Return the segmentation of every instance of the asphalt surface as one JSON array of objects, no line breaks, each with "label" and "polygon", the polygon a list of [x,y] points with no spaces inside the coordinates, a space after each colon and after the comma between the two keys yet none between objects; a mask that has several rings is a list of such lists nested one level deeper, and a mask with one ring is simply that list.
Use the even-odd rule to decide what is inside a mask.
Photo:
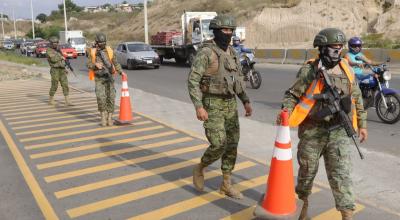
[{"label": "asphalt surface", "polygon": [[[0,203],[0,219],[42,219],[42,214],[51,220],[53,214],[62,219],[124,219],[132,217],[136,219],[156,219],[160,218],[179,219],[250,219],[254,205],[265,191],[266,169],[264,159],[260,162],[254,158],[264,158],[241,155],[238,159],[234,180],[244,192],[246,199],[239,201],[223,198],[216,191],[220,180],[217,172],[219,164],[214,164],[209,170],[206,193],[198,194],[191,185],[191,171],[193,164],[197,161],[207,144],[202,137],[174,128],[149,116],[158,117],[153,111],[143,111],[145,109],[161,110],[167,119],[190,131],[193,124],[199,124],[187,119],[192,117],[191,105],[186,90],[187,67],[179,67],[172,63],[162,66],[160,70],[145,69],[128,71],[129,83],[133,95],[142,100],[135,102],[134,109],[143,109],[135,113],[135,123],[132,128],[122,127],[101,128],[98,124],[98,118],[92,82],[87,82],[87,71],[84,65],[84,57],[72,61],[78,75],[77,79],[69,75],[70,84],[91,92],[87,93],[71,88],[71,98],[75,105],[66,109],[63,105],[63,98],[59,88],[56,108],[50,108],[46,105],[49,82],[45,80],[4,82],[1,87],[0,102],[1,136],[0,140],[2,167],[0,175],[9,177],[1,180],[0,193],[10,203]],[[270,127],[279,108],[281,95],[293,80],[298,66],[262,65],[263,76],[270,78],[260,90],[249,89],[249,94],[252,98],[256,115],[240,124],[247,133],[252,128],[271,139],[272,133],[263,133],[264,129]],[[315,219],[341,219],[333,204],[333,199],[329,187],[316,181],[311,197],[312,207],[309,214]],[[360,198],[357,202],[356,219],[397,219],[400,214],[391,214],[380,207]],[[374,183],[370,180],[374,175],[356,172],[355,185],[360,188],[360,181],[366,182],[363,187]],[[375,194],[387,195],[386,190],[397,192],[395,187],[387,187],[385,192],[379,192],[380,186],[385,184],[388,179],[380,179],[384,183],[370,185]],[[174,108],[181,108],[182,113],[170,118],[167,111],[178,113]],[[364,167],[374,161],[374,155],[370,154]],[[252,138],[267,144],[260,135],[253,135]],[[398,201],[397,197],[392,200],[384,198],[375,200],[382,202]],[[249,147],[261,149],[259,145],[248,144]],[[390,171],[385,169],[385,176],[390,176]],[[33,194],[39,207],[34,206]],[[242,140],[246,140],[248,134],[244,133]],[[370,194],[360,194],[366,199]],[[145,96],[139,89],[149,93]],[[150,116],[138,113],[147,112]],[[240,149],[248,150],[245,145]],[[263,149],[264,157],[267,150]],[[19,169],[23,175],[15,170]]]},{"label": "asphalt surface", "polygon": [[[262,74],[263,82],[261,87],[256,90],[248,87],[247,92],[253,104],[254,114],[250,119],[267,123],[273,123],[280,106],[284,91],[293,83],[297,72],[300,66],[294,65],[288,65],[266,64],[262,63],[255,66]],[[172,60],[163,64],[159,69],[145,68],[134,70],[123,70],[128,74],[129,82],[129,87],[136,88],[151,93],[189,103],[191,102],[187,92],[187,79],[190,68],[175,64]],[[376,114],[374,109],[369,109],[368,114],[368,127],[369,137],[367,142],[360,146],[374,152],[383,152],[400,157],[399,143],[400,133],[400,122],[392,125],[386,124],[381,121]],[[87,70],[85,66],[86,59],[82,56],[77,59],[71,61],[77,73],[87,75]],[[389,82],[391,87],[400,90],[400,74],[392,74],[393,79]],[[244,114],[242,108],[240,108],[242,115]]]}]

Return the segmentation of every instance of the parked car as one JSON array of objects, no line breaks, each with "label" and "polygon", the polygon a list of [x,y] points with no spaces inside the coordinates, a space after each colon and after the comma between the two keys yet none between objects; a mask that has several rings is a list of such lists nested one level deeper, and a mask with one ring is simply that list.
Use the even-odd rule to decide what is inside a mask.
[{"label": "parked car", "polygon": [[3,42],[3,48],[7,50],[13,50],[15,47],[14,43],[11,41],[7,40]]},{"label": "parked car", "polygon": [[19,49],[22,43],[23,43],[23,39],[13,39],[13,42],[15,46],[15,49]]},{"label": "parked car", "polygon": [[59,49],[64,57],[65,58],[72,58],[76,59],[78,57],[78,53],[77,52],[71,45],[67,44],[60,44],[59,47]]},{"label": "parked car", "polygon": [[138,67],[152,67],[156,69],[160,68],[160,59],[158,55],[149,45],[142,42],[124,42],[119,44],[116,51],[116,57],[118,62],[124,67],[128,69],[134,69]]},{"label": "parked car", "polygon": [[33,42],[29,41],[27,41],[22,44],[21,45],[20,50],[21,54],[23,54],[27,56],[31,56],[34,52],[36,48]]},{"label": "parked car", "polygon": [[37,45],[37,46],[35,50],[36,57],[45,57],[47,53],[47,48],[49,47],[49,43],[47,42],[42,42],[38,44]]}]

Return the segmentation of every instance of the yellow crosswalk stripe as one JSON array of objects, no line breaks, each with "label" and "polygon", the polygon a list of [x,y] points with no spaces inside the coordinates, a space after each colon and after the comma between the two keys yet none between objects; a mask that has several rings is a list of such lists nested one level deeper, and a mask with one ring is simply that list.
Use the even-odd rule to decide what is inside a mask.
[{"label": "yellow crosswalk stripe", "polygon": [[206,144],[198,145],[170,151],[147,156],[133,159],[114,162],[102,165],[91,167],[86,168],[49,176],[45,177],[45,181],[48,183],[66,179],[95,173],[109,170],[134,164],[144,162],[177,155],[196,151],[200,150],[206,147]]},{"label": "yellow crosswalk stripe", "polygon": [[[60,121],[54,122],[45,123],[37,124],[30,125],[18,126],[13,127],[13,130],[16,131],[21,129],[32,128],[37,128],[45,126],[54,125],[52,126],[66,124],[76,122],[87,122],[88,120],[89,119],[89,121],[96,121],[97,118],[100,118],[99,114],[95,113],[87,115],[90,116],[94,116],[93,118],[82,118],[67,120]],[[134,118],[135,120],[140,118],[142,117],[138,116]],[[116,114],[120,111],[118,110],[119,111],[115,112]],[[97,123],[100,124],[100,122]]]},{"label": "yellow crosswalk stripe", "polygon": [[[25,110],[32,107],[39,106],[46,106],[48,109],[49,107],[47,103],[48,102],[48,98],[44,99],[36,100],[25,100],[21,103],[9,104],[11,103],[4,104],[0,104],[0,111],[5,112],[11,112],[15,111],[17,112],[21,110]],[[93,97],[84,97],[83,96],[84,100],[75,100],[74,97],[70,97],[71,100],[74,105],[76,105],[80,103],[83,103],[94,100],[93,99]],[[64,100],[60,98],[60,100],[55,100],[56,102],[59,101],[61,102],[64,101]],[[64,105],[60,103],[61,106],[64,107]]]},{"label": "yellow crosswalk stripe", "polygon": [[[170,217],[184,212],[213,202],[224,198],[224,195],[221,195],[218,191],[214,191],[209,193],[194,197],[159,209],[137,216],[128,219],[128,220],[145,219],[162,219]],[[257,187],[263,184],[265,184],[266,176],[262,176],[248,180],[235,184],[235,188],[240,191],[245,191],[245,190]]]},{"label": "yellow crosswalk stripe", "polygon": [[[247,208],[228,216],[220,219],[221,220],[237,220],[252,219],[256,216],[253,215],[254,210],[256,206],[252,206],[248,208]],[[317,193],[317,192],[321,191],[321,189],[317,187],[313,187],[312,189],[312,193]]]},{"label": "yellow crosswalk stripe", "polygon": [[144,125],[149,124],[154,122],[150,121],[141,121],[139,122],[135,122],[129,125],[123,127],[119,126],[113,126],[101,127],[90,129],[80,130],[68,132],[61,133],[48,135],[42,135],[34,137],[20,139],[20,142],[24,143],[25,142],[35,141],[40,140],[45,140],[59,137],[63,137],[82,134],[91,133],[99,131],[105,131],[117,129],[129,129],[133,127],[133,126]]},{"label": "yellow crosswalk stripe", "polygon": [[169,145],[181,143],[189,141],[194,139],[188,137],[184,137],[186,138],[182,138],[165,141],[158,142],[144,145],[140,146],[135,146],[135,148],[129,148],[111,151],[93,154],[82,156],[56,161],[40,164],[37,165],[37,169],[41,170],[51,168],[72,164],[85,161],[97,159],[102,158],[128,153],[155,148],[156,148]]},{"label": "yellow crosswalk stripe", "polygon": [[82,113],[88,112],[92,112],[97,109],[97,106],[95,106],[92,104],[93,105],[89,108],[71,109],[71,111],[55,112],[48,113],[38,114],[31,115],[31,114],[23,116],[11,117],[6,117],[7,121],[18,121],[22,119],[26,119],[40,117],[46,116],[63,115],[67,114],[83,112]]},{"label": "yellow crosswalk stripe", "polygon": [[76,187],[71,188],[56,192],[55,193],[56,198],[60,199],[71,196],[100,189],[124,183],[133,181],[152,176],[157,175],[176,170],[198,163],[200,161],[200,157],[186,161],[184,161],[156,168],[135,173],[122,176],[88,184]]},{"label": "yellow crosswalk stripe", "polygon": [[7,117],[13,116],[17,116],[30,114],[30,115],[30,117],[37,116],[35,115],[31,115],[32,114],[36,113],[53,112],[61,110],[68,110],[64,112],[68,114],[69,110],[74,110],[78,108],[83,108],[81,107],[96,105],[96,100],[92,100],[91,102],[87,101],[83,102],[83,104],[72,106],[65,107],[60,109],[54,108],[51,107],[47,105],[47,106],[40,108],[36,108],[32,109],[28,108],[23,110],[29,110],[27,111],[21,111],[17,112],[13,111],[12,113],[8,113],[4,114],[3,115]]},{"label": "yellow crosswalk stripe", "polygon": [[137,133],[139,132],[150,131],[164,128],[163,126],[159,125],[155,126],[137,129],[132,129],[127,131],[123,131],[105,134],[92,135],[92,136],[76,138],[72,139],[57,141],[47,143],[30,145],[26,145],[25,148],[27,150],[39,149],[42,148],[54,146],[65,144],[74,143],[83,141],[94,140],[100,138],[107,138],[125,135]]},{"label": "yellow crosswalk stripe", "polygon": [[132,138],[122,139],[102,143],[98,143],[89,145],[82,146],[63,149],[59,150],[51,151],[40,153],[30,155],[31,159],[35,159],[47,157],[59,155],[70,153],[87,150],[112,146],[120,144],[138,141],[148,140],[150,139],[163,137],[173,135],[179,133],[175,131],[168,131],[166,132],[158,133],[154,134],[136,137]]},{"label": "yellow crosswalk stripe", "polygon": [[69,115],[60,116],[44,118],[28,120],[13,122],[8,123],[8,124],[13,125],[23,124],[28,123],[37,122],[41,122],[46,121],[59,119],[72,118],[82,116],[86,116],[93,115],[94,112],[90,112],[91,114],[87,113],[83,114]]},{"label": "yellow crosswalk stripe", "polygon": [[[147,197],[165,192],[183,187],[192,184],[192,177],[186,177],[188,178],[181,179],[171,182],[169,182],[158,185],[133,192],[126,194],[121,195],[92,203],[71,209],[67,210],[68,215],[72,218],[80,217],[81,216],[96,212],[116,206],[124,204]],[[256,165],[255,163],[248,161],[237,164],[236,163],[235,170],[240,170],[244,169],[249,168]],[[213,170],[205,173],[205,179],[210,179],[221,175],[220,171]],[[142,218],[145,219],[162,219],[161,218],[156,218]],[[265,177],[263,180],[265,181]]]},{"label": "yellow crosswalk stripe", "polygon": [[[5,100],[7,100],[7,98],[14,99],[29,98],[29,99],[33,98],[38,97],[48,96],[49,89],[40,89],[36,90],[16,90],[5,93],[1,93],[1,90],[0,93],[3,96],[0,96],[0,101]],[[81,92],[77,92],[72,90],[69,93],[69,95],[77,95],[82,94]],[[57,91],[56,95],[63,95],[61,91]]]},{"label": "yellow crosswalk stripe", "polygon": [[45,129],[34,130],[30,131],[22,132],[16,132],[15,134],[18,136],[30,134],[34,134],[48,132],[56,131],[65,130],[73,128],[85,127],[90,126],[97,125],[100,123],[98,122],[93,122],[89,123],[81,123],[69,126],[58,127]]},{"label": "yellow crosswalk stripe", "polygon": [[221,220],[249,220],[254,218],[255,216],[253,214],[254,210],[256,206],[252,206],[250,207],[245,209],[231,215],[224,218],[219,219]]},{"label": "yellow crosswalk stripe", "polygon": [[[311,218],[314,220],[328,220],[326,219],[333,220],[340,220],[342,219],[341,214],[340,212],[335,209],[337,208],[333,208],[325,212],[322,213],[322,214],[315,216],[317,217]],[[356,208],[354,212],[354,214],[355,214],[361,211],[366,207],[361,204],[356,204]]]},{"label": "yellow crosswalk stripe", "polygon": [[33,99],[31,100],[26,100],[22,103],[19,102],[14,104],[8,103],[0,103],[0,110],[6,110],[11,109],[22,108],[26,106],[34,106],[41,105],[45,104],[46,100],[41,100]]},{"label": "yellow crosswalk stripe", "polygon": [[[6,104],[5,103],[23,102],[29,100],[43,100],[43,98],[48,98],[48,95],[43,93],[40,94],[39,92],[28,92],[30,93],[25,93],[17,95],[9,95],[0,99],[0,103]],[[76,95],[80,95],[82,93],[70,92],[70,94],[68,94],[72,97]],[[60,95],[62,95],[57,93],[56,96]],[[38,95],[39,94],[41,95]]]},{"label": "yellow crosswalk stripe", "polygon": [[[14,141],[12,137],[3,123],[0,119],[0,133],[3,137],[11,153],[14,158],[27,185],[31,191],[33,196],[45,219],[58,220],[58,217],[53,208],[32,172],[30,168],[27,164],[23,156],[18,147]],[[7,202],[3,197],[2,201],[2,205]],[[7,178],[6,176],[1,178]]]}]

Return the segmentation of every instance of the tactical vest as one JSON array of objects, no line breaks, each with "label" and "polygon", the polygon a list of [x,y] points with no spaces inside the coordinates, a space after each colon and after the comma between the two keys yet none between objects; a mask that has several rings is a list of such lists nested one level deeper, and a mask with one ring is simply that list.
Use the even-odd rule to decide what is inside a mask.
[{"label": "tactical vest", "polygon": [[[53,63],[49,61],[49,65],[51,68],[55,68],[57,69],[61,68],[65,68],[65,64],[66,65],[64,60],[63,59],[58,62],[54,63]],[[62,54],[56,50],[54,49],[49,47],[47,50],[47,55],[50,56],[59,56],[63,58],[64,58]]]},{"label": "tactical vest", "polygon": [[[305,119],[309,114],[314,105],[315,105],[316,101],[313,97],[313,95],[319,94],[323,91],[324,85],[324,80],[321,78],[314,79],[304,95],[300,97],[300,101],[295,107],[289,118],[289,127],[296,127],[300,125]],[[341,70],[344,72],[350,83],[349,91],[351,91],[351,86],[354,81],[354,74],[350,71],[349,66],[346,60],[342,59],[339,63]],[[357,116],[355,106],[355,101],[356,100],[352,99],[352,123],[355,130],[359,129],[358,128],[357,123]],[[314,60],[310,60],[306,63],[314,63]]]},{"label": "tactical vest", "polygon": [[[91,61],[94,65],[96,62],[96,60],[97,48],[91,48],[90,51],[91,59]],[[107,55],[108,55],[110,61],[112,62],[113,56],[114,56],[112,48],[108,46],[106,46]],[[89,78],[89,80],[94,80],[95,75],[95,71],[91,69],[89,69],[89,74],[88,72]],[[115,70],[114,68],[113,74],[115,74]]]},{"label": "tactical vest", "polygon": [[240,63],[233,48],[230,45],[228,50],[229,54],[220,49],[217,45],[211,43],[207,43],[202,47],[207,47],[211,49],[216,55],[218,59],[218,70],[215,72],[211,72],[210,69],[207,69],[202,78],[200,84],[202,92],[207,94],[224,95],[231,95],[240,94],[244,92],[245,86],[242,74],[240,74]]}]

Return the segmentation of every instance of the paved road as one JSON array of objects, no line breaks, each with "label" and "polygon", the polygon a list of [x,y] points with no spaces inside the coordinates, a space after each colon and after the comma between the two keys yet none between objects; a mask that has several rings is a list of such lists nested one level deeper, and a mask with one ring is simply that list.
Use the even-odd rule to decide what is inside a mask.
[{"label": "paved road", "polygon": [[[263,77],[263,84],[260,89],[256,90],[248,88],[248,93],[252,100],[254,108],[254,115],[251,119],[263,122],[272,123],[279,108],[283,93],[291,84],[295,80],[295,75],[299,67],[295,65],[285,65],[261,64],[258,67]],[[137,88],[144,91],[186,102],[190,102],[187,92],[186,82],[189,68],[177,65],[173,62],[166,62],[159,70],[151,69],[125,70],[129,78],[129,87]],[[374,109],[370,109],[368,118],[369,138],[368,142],[361,146],[371,151],[384,152],[393,155],[400,156],[400,153],[398,141],[400,137],[400,122],[393,125],[383,124],[377,116]],[[71,62],[79,74],[88,74],[84,64],[85,59],[81,57]],[[393,75],[393,79],[391,82],[391,87],[400,89],[400,75]]]},{"label": "paved road", "polygon": [[[65,109],[60,89],[58,92],[56,108],[50,108],[46,105],[49,82],[40,80],[33,82],[16,81],[3,83],[0,87],[0,148],[6,153],[0,155],[0,161],[4,161],[1,173],[11,178],[0,181],[0,193],[2,198],[7,198],[14,202],[13,197],[24,198],[13,203],[0,205],[0,219],[41,219],[42,215],[34,205],[28,188],[22,183],[22,178],[26,181],[42,212],[48,217],[55,215],[62,219],[125,219],[131,217],[146,219],[164,218],[175,219],[214,219],[226,217],[233,219],[249,219],[254,205],[265,189],[265,169],[264,160],[258,161],[248,148],[261,149],[263,157],[270,158],[269,150],[249,142],[248,134],[243,134],[242,140],[248,140],[240,149],[253,159],[240,154],[234,178],[246,195],[246,200],[239,201],[223,198],[214,191],[218,185],[218,164],[213,165],[209,170],[206,194],[198,195],[191,186],[191,169],[206,146],[204,139],[192,133],[173,128],[153,118],[158,117],[186,130],[192,130],[192,125],[200,125],[194,133],[202,133],[201,125],[193,117],[192,106],[186,94],[186,78],[188,69],[171,65],[163,66],[161,71],[148,70],[127,71],[130,77],[130,87],[134,87],[148,92],[131,89],[131,94],[139,99],[134,109],[151,115],[135,113],[135,124],[132,128],[110,127],[105,128],[99,127],[95,99],[93,95],[93,83],[83,79],[87,77],[82,58],[73,62],[80,75],[78,79],[71,76],[71,84],[80,88],[87,88],[92,93],[87,93],[71,89],[71,97],[76,106]],[[397,188],[386,183],[399,183],[390,174],[389,169],[383,169],[384,178],[379,178],[378,183],[374,182],[371,173],[376,177],[380,174],[367,166],[383,159],[374,159],[376,154],[369,154],[366,162],[357,161],[355,180],[357,194],[361,196],[357,201],[357,214],[355,219],[397,219],[400,214],[385,210],[386,206],[378,207],[383,204],[397,203],[399,196],[391,199],[387,192],[398,196]],[[263,145],[267,142],[263,136],[272,137],[275,130],[269,123],[275,117],[275,113],[279,107],[280,95],[287,85],[285,83],[293,79],[297,66],[268,66],[264,66],[263,71],[272,71],[267,75],[282,83],[282,86],[276,85],[249,92],[254,98],[255,108],[258,114],[251,120],[241,118],[243,130],[248,131],[254,128],[251,139],[255,139]],[[341,219],[334,208],[331,193],[326,184],[317,180],[311,198],[313,206],[310,214],[316,219]],[[276,103],[265,103],[266,98],[263,93],[271,89],[268,94]],[[282,67],[284,68],[287,79],[276,79]],[[6,174],[20,174],[10,157],[14,158],[23,176]],[[397,166],[385,166],[395,172]],[[358,171],[361,166],[367,173]],[[399,210],[393,204],[391,210]],[[160,113],[165,117],[159,117]]]}]

